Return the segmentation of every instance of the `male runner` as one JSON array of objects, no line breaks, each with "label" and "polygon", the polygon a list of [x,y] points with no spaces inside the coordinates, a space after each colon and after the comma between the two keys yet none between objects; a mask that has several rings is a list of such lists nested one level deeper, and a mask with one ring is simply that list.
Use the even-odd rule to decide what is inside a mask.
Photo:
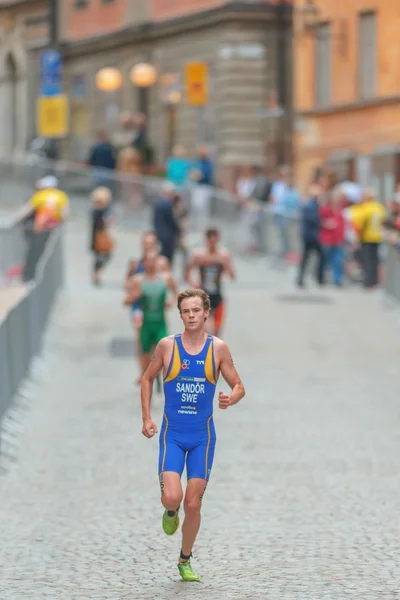
[{"label": "male runner", "polygon": [[193,254],[187,265],[185,273],[185,279],[189,285],[196,287],[197,282],[192,279],[191,275],[192,269],[198,269],[200,276],[200,287],[210,296],[211,309],[210,313],[211,319],[211,333],[218,337],[223,325],[225,308],[221,288],[221,279],[223,274],[227,274],[233,280],[236,276],[232,262],[231,253],[227,250],[219,247],[220,234],[217,229],[212,228],[206,231],[206,248],[196,250]]},{"label": "male runner", "polygon": [[[144,256],[143,263],[144,272],[136,275],[131,279],[127,288],[127,295],[123,303],[128,306],[135,303],[140,299],[141,307],[143,314],[143,319],[139,337],[140,349],[140,357],[142,373],[146,370],[150,362],[151,353],[160,341],[167,333],[167,328],[165,316],[165,311],[177,297],[177,290],[175,282],[170,272],[164,273],[159,273],[157,265],[158,263],[158,255],[153,252],[149,252]],[[167,304],[168,290],[172,295],[171,302]]]},{"label": "male runner", "polygon": [[[143,263],[145,255],[154,251],[157,255],[157,271],[166,273],[170,271],[170,265],[168,259],[158,253],[158,242],[156,234],[150,230],[143,233],[141,242],[142,252],[141,258],[135,260],[131,260],[129,264],[127,273],[125,277],[125,290],[128,291],[131,285],[131,281],[133,277],[144,272],[144,265]],[[130,306],[132,322],[136,334],[138,355],[140,364],[142,364],[141,354],[140,333],[143,321],[143,313],[140,299],[138,299]],[[140,377],[137,383],[140,383]]]},{"label": "male runner", "polygon": [[[131,278],[136,275],[144,272],[143,260],[145,255],[150,252],[154,252],[157,253],[157,268],[159,272],[166,272],[170,271],[170,265],[168,259],[165,257],[160,255],[158,251],[158,242],[155,233],[151,231],[146,231],[142,236],[141,246],[142,248],[142,254],[141,258],[130,261],[125,279],[125,289],[129,287]],[[131,307],[133,325],[137,332],[139,332],[142,324],[143,316],[139,300]]]},{"label": "male runner", "polygon": [[181,477],[186,462],[188,480],[184,502],[185,517],[182,528],[182,544],[178,567],[181,577],[186,581],[199,581],[199,576],[193,571],[190,561],[192,550],[200,525],[201,502],[210,476],[213,461],[216,438],[213,420],[213,397],[220,372],[231,389],[231,394],[219,392],[219,408],[225,409],[239,402],[245,395],[244,387],[234,365],[226,342],[207,334],[205,326],[210,310],[210,299],[203,290],[190,289],[178,294],[178,307],[184,326],[183,334],[166,337],[159,342],[152,360],[142,379],[141,395],[143,423],[142,434],[151,439],[158,431],[150,411],[153,383],[158,373],[163,369],[165,402],[164,417],[160,436],[159,475],[161,490],[161,502],[165,509],[162,524],[165,533],[170,536],[177,531],[179,524],[179,511],[183,496]]}]

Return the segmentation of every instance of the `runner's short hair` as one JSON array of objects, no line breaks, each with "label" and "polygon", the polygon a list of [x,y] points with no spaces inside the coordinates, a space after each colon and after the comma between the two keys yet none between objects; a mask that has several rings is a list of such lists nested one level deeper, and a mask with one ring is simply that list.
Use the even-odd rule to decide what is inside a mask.
[{"label": "runner's short hair", "polygon": [[201,289],[197,289],[193,288],[194,289],[188,289],[180,293],[178,297],[177,305],[180,312],[181,312],[181,305],[184,300],[189,298],[193,298],[197,297],[201,299],[203,303],[203,307],[205,311],[210,311],[210,299],[206,292]]},{"label": "runner's short hair", "polygon": [[151,235],[152,236],[157,237],[157,235],[155,231],[153,230],[145,230],[142,234],[142,239],[146,237]]},{"label": "runner's short hair", "polygon": [[111,203],[112,199],[112,194],[109,188],[102,186],[98,186],[93,190],[91,194],[91,198],[93,203],[102,205],[103,207],[107,207]]},{"label": "runner's short hair", "polygon": [[218,236],[220,235],[220,231],[216,228],[210,228],[206,230],[206,237],[208,238],[214,236]]}]

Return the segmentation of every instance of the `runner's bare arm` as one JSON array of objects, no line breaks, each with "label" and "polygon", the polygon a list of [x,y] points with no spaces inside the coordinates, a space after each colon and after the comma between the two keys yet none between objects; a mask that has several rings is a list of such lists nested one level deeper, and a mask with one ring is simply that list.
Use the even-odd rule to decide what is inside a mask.
[{"label": "runner's bare arm", "polygon": [[225,409],[239,402],[245,395],[245,388],[233,363],[232,356],[226,343],[221,340],[216,341],[216,357],[219,362],[219,368],[222,375],[225,380],[231,388],[231,394],[226,394],[220,391],[219,398],[219,405],[221,409]]},{"label": "runner's bare arm", "polygon": [[131,278],[135,274],[138,264],[138,260],[131,260],[129,264],[127,272],[125,278],[125,289],[127,289],[127,287]]},{"label": "runner's bare arm", "polygon": [[168,303],[168,307],[171,307],[176,303],[178,295],[178,291],[177,286],[175,280],[172,275],[172,274],[169,273],[166,279],[166,283],[168,288],[170,292],[170,299]]},{"label": "runner's bare arm", "polygon": [[225,256],[224,271],[228,274],[231,279],[236,279],[236,272],[234,266],[233,267],[232,257],[231,253],[227,251]]},{"label": "runner's bare arm", "polygon": [[132,304],[138,300],[139,300],[142,294],[141,285],[141,276],[136,276],[132,279],[131,279],[126,289],[127,293],[124,301],[124,305],[128,305]]},{"label": "runner's bare arm", "polygon": [[170,262],[167,258],[163,256],[159,256],[158,261],[158,268],[160,272],[167,272],[171,271],[171,267]]},{"label": "runner's bare arm", "polygon": [[157,344],[157,346],[151,362],[141,379],[141,401],[143,425],[142,432],[145,437],[150,438],[154,436],[158,431],[157,425],[156,425],[151,416],[151,412],[150,408],[154,381],[157,376],[163,368],[166,345],[166,337]]},{"label": "runner's bare arm", "polygon": [[189,284],[192,288],[196,288],[198,284],[192,278],[192,271],[197,265],[197,257],[196,253],[192,253],[190,256],[185,268],[185,282]]},{"label": "runner's bare arm", "polygon": [[14,214],[12,221],[14,225],[18,224],[33,213],[34,209],[30,203],[29,202],[25,204]]}]

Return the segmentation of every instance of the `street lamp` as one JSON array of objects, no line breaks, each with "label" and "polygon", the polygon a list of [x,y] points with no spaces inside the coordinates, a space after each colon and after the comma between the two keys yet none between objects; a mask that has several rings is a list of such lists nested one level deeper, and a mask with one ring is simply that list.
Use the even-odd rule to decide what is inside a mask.
[{"label": "street lamp", "polygon": [[110,67],[106,67],[99,70],[96,74],[96,86],[99,90],[107,92],[113,92],[117,90],[121,87],[122,83],[122,75],[120,71],[116,68]]},{"label": "street lamp", "polygon": [[178,90],[170,90],[167,96],[167,103],[171,105],[178,105],[182,98],[182,93]]},{"label": "street lamp", "polygon": [[[300,21],[301,33],[307,34],[316,32],[316,38],[318,34],[316,30],[321,19],[321,16],[319,7],[315,5],[314,0],[306,0],[302,7],[299,8],[297,12]],[[338,18],[338,31],[330,34],[331,39],[338,42],[338,50],[342,56],[346,56],[348,48],[348,21],[344,18]]]},{"label": "street lamp", "polygon": [[121,72],[117,68],[111,67],[104,67],[97,72],[95,79],[96,87],[101,91],[107,93],[106,121],[111,129],[115,128],[118,112],[118,105],[116,100],[115,93],[121,86],[123,80]]},{"label": "street lamp", "polygon": [[130,79],[132,83],[136,86],[140,88],[147,88],[152,86],[156,82],[157,76],[157,72],[154,66],[149,63],[145,62],[141,62],[133,66],[130,72]]},{"label": "street lamp", "polygon": [[139,98],[139,111],[147,116],[148,112],[148,89],[157,81],[157,72],[154,66],[148,62],[140,62],[133,66],[130,72],[130,79],[133,85],[134,85],[138,88]]}]

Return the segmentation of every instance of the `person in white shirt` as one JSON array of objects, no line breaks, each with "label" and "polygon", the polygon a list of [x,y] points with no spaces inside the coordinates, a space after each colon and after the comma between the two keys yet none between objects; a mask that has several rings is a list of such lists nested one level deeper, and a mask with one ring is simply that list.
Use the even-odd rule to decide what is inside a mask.
[{"label": "person in white shirt", "polygon": [[238,201],[242,208],[239,226],[241,234],[244,251],[253,251],[257,248],[257,243],[254,226],[256,217],[257,217],[255,202],[253,196],[257,181],[255,176],[251,167],[244,167],[239,178],[236,183],[236,193]]},{"label": "person in white shirt", "polygon": [[284,165],[279,167],[278,172],[278,178],[272,185],[270,194],[271,198],[273,219],[276,227],[278,231],[281,242],[281,247],[280,256],[285,257],[290,251],[288,235],[288,217],[286,209],[285,198],[289,188],[290,176],[290,169],[288,166]]}]

